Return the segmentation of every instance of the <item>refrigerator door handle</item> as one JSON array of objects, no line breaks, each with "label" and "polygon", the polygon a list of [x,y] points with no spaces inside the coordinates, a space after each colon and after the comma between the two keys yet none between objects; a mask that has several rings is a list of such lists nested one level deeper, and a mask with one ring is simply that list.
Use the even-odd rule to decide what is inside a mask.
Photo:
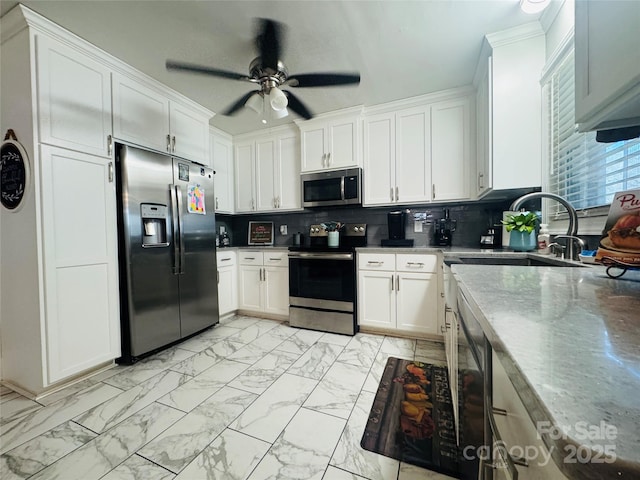
[{"label": "refrigerator door handle", "polygon": [[177,212],[179,235],[180,266],[179,273],[184,274],[185,255],[184,234],[182,214],[182,195],[181,188],[178,184],[175,187],[177,203]]},{"label": "refrigerator door handle", "polygon": [[176,275],[180,273],[180,248],[178,239],[180,235],[179,212],[175,186],[171,184],[169,186],[172,218],[173,242],[173,274]]}]

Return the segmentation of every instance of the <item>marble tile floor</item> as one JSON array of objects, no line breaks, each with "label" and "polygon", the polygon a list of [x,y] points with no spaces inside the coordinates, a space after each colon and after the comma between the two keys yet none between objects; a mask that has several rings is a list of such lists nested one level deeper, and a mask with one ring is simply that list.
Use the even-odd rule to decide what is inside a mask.
[{"label": "marble tile floor", "polygon": [[445,365],[444,345],[436,342],[367,334],[352,337],[292,328],[281,322],[244,316],[234,316],[193,338],[130,366],[117,366],[35,402],[0,386],[0,475],[1,479],[120,480],[225,480],[248,479],[388,480],[447,479],[451,478],[363,450],[360,441],[387,357],[392,356]]}]

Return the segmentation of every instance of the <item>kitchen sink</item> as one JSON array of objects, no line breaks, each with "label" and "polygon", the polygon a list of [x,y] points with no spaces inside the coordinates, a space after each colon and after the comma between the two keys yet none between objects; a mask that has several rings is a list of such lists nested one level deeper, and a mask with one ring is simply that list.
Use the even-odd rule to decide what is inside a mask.
[{"label": "kitchen sink", "polygon": [[583,264],[576,262],[554,257],[546,257],[530,255],[521,256],[519,255],[459,255],[445,258],[444,262],[449,265],[456,264],[483,265],[498,265],[521,266],[543,266],[566,267],[586,267]]}]

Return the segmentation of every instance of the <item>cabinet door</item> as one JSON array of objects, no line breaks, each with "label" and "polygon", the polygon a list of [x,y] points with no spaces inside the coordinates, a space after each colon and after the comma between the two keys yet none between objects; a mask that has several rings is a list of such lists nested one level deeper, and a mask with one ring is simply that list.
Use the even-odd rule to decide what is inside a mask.
[{"label": "cabinet door", "polygon": [[354,167],[359,165],[358,150],[359,146],[358,123],[356,120],[351,119],[332,123],[328,126],[327,139],[328,141],[327,156],[326,160],[327,168],[334,169]]},{"label": "cabinet door", "polygon": [[261,296],[262,272],[262,266],[251,266],[241,265],[239,268],[238,308],[240,309],[260,312],[262,308]]},{"label": "cabinet door", "polygon": [[256,209],[259,211],[265,211],[274,210],[276,206],[275,180],[276,174],[275,139],[256,140],[255,147],[255,164]]},{"label": "cabinet door", "polygon": [[110,71],[103,65],[89,58],[80,51],[39,34],[36,39],[38,90],[37,96],[40,142],[101,156],[110,156],[108,137],[111,133],[111,86]]},{"label": "cabinet door", "polygon": [[238,308],[237,301],[236,271],[236,267],[232,266],[228,267],[223,267],[218,269],[218,288],[219,310],[219,315],[222,316],[234,311]]},{"label": "cabinet door", "polygon": [[397,202],[406,203],[431,201],[431,195],[430,121],[429,112],[429,106],[401,110],[396,115],[396,154],[395,175],[396,179],[395,192],[395,198]]},{"label": "cabinet door", "polygon": [[237,212],[249,212],[255,210],[254,189],[254,172],[253,168],[254,162],[254,143],[235,146],[235,206]]},{"label": "cabinet door", "polygon": [[108,159],[51,147],[43,146],[41,150],[42,160],[42,208],[46,317],[47,369],[48,385],[118,357],[120,353],[120,333],[115,184],[109,180],[111,163]]},{"label": "cabinet door", "polygon": [[477,168],[475,186],[477,196],[479,197],[483,195],[491,189],[493,180],[492,175],[491,160],[492,126],[491,103],[491,75],[492,59],[490,56],[487,61],[487,72],[482,77],[478,84],[476,96],[476,150],[477,154],[476,167]]},{"label": "cabinet door", "polygon": [[321,170],[326,168],[325,146],[326,144],[326,132],[325,127],[321,126],[316,128],[301,130],[301,148],[302,152],[301,167],[302,172],[316,171]]},{"label": "cabinet door", "polygon": [[468,182],[469,175],[470,149],[471,131],[470,114],[471,105],[470,96],[435,104],[431,106],[431,158],[433,187],[432,192],[432,200],[437,201],[460,199],[467,199],[469,195]]},{"label": "cabinet door", "polygon": [[264,293],[264,312],[272,314],[289,316],[289,279],[287,267],[263,267],[264,271],[264,279],[263,283]]},{"label": "cabinet door", "polygon": [[114,110],[113,121],[115,138],[123,140],[160,151],[170,151],[169,122],[169,101],[155,90],[127,77],[117,74],[113,74],[113,100]]},{"label": "cabinet door", "polygon": [[394,274],[391,272],[384,272],[360,270],[358,274],[358,287],[357,291],[358,299],[358,321],[359,325],[390,329],[396,327],[395,317],[396,305],[396,298],[394,288]]},{"label": "cabinet door", "polygon": [[592,0],[575,2],[575,121],[592,130],[602,124],[604,128],[637,125],[640,115],[640,39],[640,1],[616,1]]},{"label": "cabinet door", "polygon": [[301,192],[300,169],[299,154],[300,148],[298,136],[294,134],[278,137],[276,150],[278,158],[278,169],[276,193],[278,208],[290,210],[301,208]]},{"label": "cabinet door", "polygon": [[225,138],[214,134],[210,134],[210,157],[212,160],[210,164],[215,172],[214,179],[215,211],[218,213],[233,213],[233,191],[232,142]]},{"label": "cabinet door", "polygon": [[175,155],[201,163],[208,163],[209,155],[209,118],[201,113],[186,105],[171,101],[169,111],[170,115],[169,120],[171,136],[172,151]]},{"label": "cabinet door", "polygon": [[431,334],[441,334],[437,331],[438,317],[438,288],[437,275],[433,274],[413,273],[397,273],[396,291],[397,297],[397,328],[399,329]]},{"label": "cabinet door", "polygon": [[394,203],[395,199],[395,114],[391,113],[367,117],[364,121],[364,193],[364,205],[385,205]]}]

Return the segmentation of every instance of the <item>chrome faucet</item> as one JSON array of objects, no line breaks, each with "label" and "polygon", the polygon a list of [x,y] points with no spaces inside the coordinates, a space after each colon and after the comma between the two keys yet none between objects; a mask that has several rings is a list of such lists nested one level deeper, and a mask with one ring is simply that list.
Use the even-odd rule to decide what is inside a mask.
[{"label": "chrome faucet", "polygon": [[523,204],[529,200],[539,198],[547,198],[555,200],[566,208],[569,216],[569,222],[567,234],[557,236],[553,239],[563,238],[567,238],[567,257],[572,260],[578,260],[577,252],[575,248],[575,243],[579,243],[581,248],[584,249],[585,243],[577,237],[578,227],[578,219],[576,209],[565,199],[555,194],[546,192],[533,192],[524,195],[513,201],[510,207],[510,211],[517,211]]}]

